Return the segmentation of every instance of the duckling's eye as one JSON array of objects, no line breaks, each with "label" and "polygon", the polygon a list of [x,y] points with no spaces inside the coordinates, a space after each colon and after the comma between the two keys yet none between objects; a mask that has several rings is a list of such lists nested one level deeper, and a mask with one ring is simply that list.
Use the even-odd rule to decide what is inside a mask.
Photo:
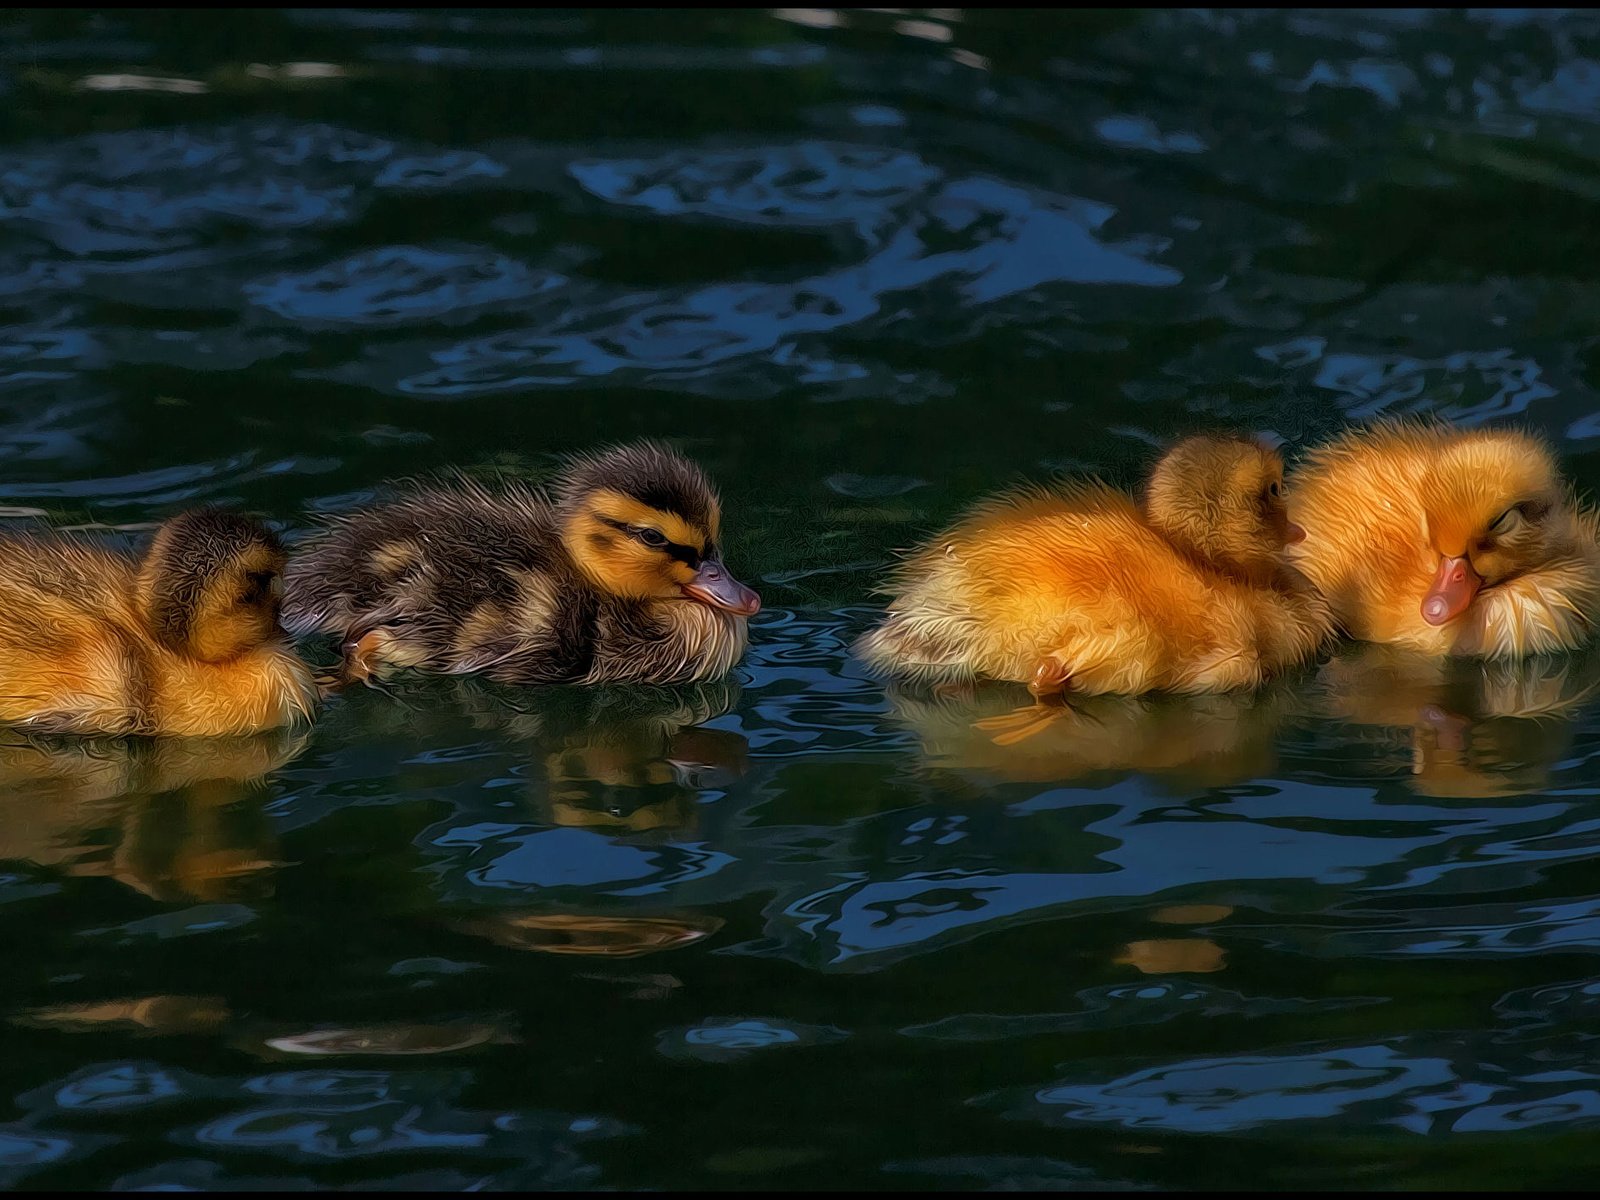
[{"label": "duckling's eye", "polygon": [[1522,521],[1523,516],[1520,504],[1509,508],[1493,521],[1489,527],[1489,532],[1499,534],[1508,532]]},{"label": "duckling's eye", "polygon": [[646,527],[638,527],[630,530],[630,533],[647,546],[654,548],[664,548],[668,543],[666,537],[655,529]]},{"label": "duckling's eye", "polygon": [[1282,486],[1275,481],[1270,483],[1267,490],[1270,497],[1277,499],[1281,497],[1282,493]]}]

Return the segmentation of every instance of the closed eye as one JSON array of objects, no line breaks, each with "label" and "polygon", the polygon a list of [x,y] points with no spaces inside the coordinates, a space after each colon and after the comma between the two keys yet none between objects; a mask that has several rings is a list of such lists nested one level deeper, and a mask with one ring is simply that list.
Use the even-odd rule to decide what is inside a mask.
[{"label": "closed eye", "polygon": [[1522,523],[1522,506],[1518,504],[1514,504],[1490,523],[1490,533],[1508,533]]}]

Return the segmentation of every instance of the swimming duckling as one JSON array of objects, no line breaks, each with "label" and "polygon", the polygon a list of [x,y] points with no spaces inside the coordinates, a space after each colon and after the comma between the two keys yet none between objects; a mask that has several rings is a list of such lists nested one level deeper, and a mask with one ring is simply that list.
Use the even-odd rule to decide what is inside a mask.
[{"label": "swimming duckling", "polygon": [[516,482],[493,490],[464,478],[424,487],[381,506],[336,519],[328,535],[289,565],[284,622],[293,633],[334,632],[344,640],[346,678],[367,679],[380,662],[450,673],[482,672],[510,683],[604,682],[677,683],[717,678],[733,667],[747,644],[747,618],[760,610],[759,597],[729,574],[719,555],[720,504],[701,469],[663,445],[643,441],[574,460],[555,482],[552,497]]},{"label": "swimming duckling", "polygon": [[1308,535],[1292,556],[1300,568],[1327,597],[1339,624],[1356,639],[1402,645],[1425,653],[1514,657],[1574,647],[1586,640],[1600,611],[1600,516],[1576,502],[1547,444],[1532,435],[1508,430],[1457,430],[1442,424],[1408,422],[1352,431],[1315,450],[1295,476],[1297,515]]},{"label": "swimming duckling", "polygon": [[1309,658],[1329,635],[1324,602],[1280,559],[1281,548],[1301,534],[1286,518],[1280,455],[1252,440],[1204,435],[1184,439],[1161,459],[1149,480],[1144,506],[1096,481],[1012,492],[986,501],[905,563],[892,586],[899,592],[886,621],[858,644],[867,663],[887,673],[936,682],[984,677],[1027,683],[1039,697],[1069,689],[1081,693],[1205,692],[1257,686],[1271,674]]},{"label": "swimming duckling", "polygon": [[7,537],[0,541],[0,723],[57,733],[209,735],[246,734],[288,725],[310,717],[317,695],[309,669],[288,648],[277,620],[284,552],[276,536],[256,520],[205,507],[178,515],[162,524],[141,560],[63,538]]}]

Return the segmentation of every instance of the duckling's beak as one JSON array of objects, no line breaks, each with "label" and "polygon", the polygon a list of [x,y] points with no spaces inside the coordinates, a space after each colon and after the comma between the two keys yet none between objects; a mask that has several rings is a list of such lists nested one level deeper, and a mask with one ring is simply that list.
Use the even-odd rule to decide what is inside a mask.
[{"label": "duckling's beak", "polygon": [[1430,625],[1438,626],[1458,616],[1469,607],[1484,582],[1472,567],[1466,557],[1441,557],[1440,564],[1430,589],[1423,599],[1421,611],[1424,620]]},{"label": "duckling's beak", "polygon": [[748,617],[759,613],[761,606],[760,598],[756,593],[733,578],[722,563],[716,560],[706,560],[690,581],[682,586],[683,593],[688,598],[731,613]]}]

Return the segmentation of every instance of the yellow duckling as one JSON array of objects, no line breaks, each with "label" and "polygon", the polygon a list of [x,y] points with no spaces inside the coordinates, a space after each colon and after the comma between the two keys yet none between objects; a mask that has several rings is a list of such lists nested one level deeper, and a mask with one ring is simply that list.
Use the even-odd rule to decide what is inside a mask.
[{"label": "yellow duckling", "polygon": [[1457,430],[1441,424],[1392,423],[1348,433],[1314,451],[1294,477],[1297,516],[1308,534],[1293,556],[1298,566],[1327,597],[1339,625],[1358,640],[1398,644],[1424,653],[1514,657],[1574,647],[1587,640],[1600,607],[1600,517],[1575,501],[1547,444],[1530,435],[1508,430]]},{"label": "yellow duckling", "polygon": [[1037,696],[1070,690],[1081,693],[1205,692],[1257,686],[1273,673],[1310,658],[1330,634],[1326,605],[1281,559],[1280,551],[1300,533],[1286,518],[1280,455],[1252,440],[1204,435],[1182,440],[1159,461],[1149,482],[1144,505],[1096,481],[1015,492],[986,501],[905,563],[893,586],[899,593],[885,622],[859,642],[858,650],[870,665],[886,673],[936,682],[984,677],[1027,683]]},{"label": "yellow duckling", "polygon": [[288,646],[277,621],[284,552],[276,536],[256,520],[207,507],[165,521],[140,561],[66,538],[7,537],[0,541],[0,723],[49,732],[80,734],[230,735],[268,730],[310,718],[318,695],[310,671]]},{"label": "yellow duckling", "polygon": [[482,672],[510,683],[679,683],[719,678],[737,662],[747,643],[747,618],[759,611],[760,599],[727,571],[720,554],[720,502],[701,469],[663,445],[642,441],[574,460],[557,480],[551,497],[517,483],[493,491],[466,479],[422,488],[381,506],[338,519],[327,536],[289,565],[284,619],[291,632],[330,632],[343,638],[346,678],[367,679],[379,663],[451,673]]}]

